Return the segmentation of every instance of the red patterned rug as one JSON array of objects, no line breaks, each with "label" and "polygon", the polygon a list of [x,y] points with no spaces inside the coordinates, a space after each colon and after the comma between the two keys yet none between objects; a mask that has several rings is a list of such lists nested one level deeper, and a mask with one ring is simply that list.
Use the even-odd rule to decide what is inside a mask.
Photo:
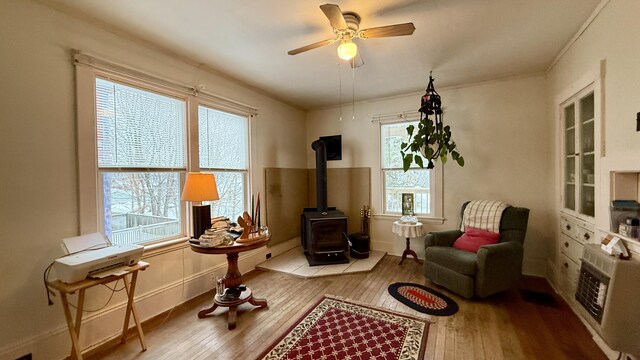
[{"label": "red patterned rug", "polygon": [[390,294],[399,301],[415,310],[431,315],[442,316],[454,315],[458,310],[458,305],[454,300],[439,292],[423,285],[411,283],[393,283],[387,288]]},{"label": "red patterned rug", "polygon": [[360,359],[423,359],[425,352],[430,321],[360,303],[327,295],[310,309],[283,335],[270,346],[258,359],[270,360],[281,359],[297,359],[304,360],[321,359],[325,360]]}]

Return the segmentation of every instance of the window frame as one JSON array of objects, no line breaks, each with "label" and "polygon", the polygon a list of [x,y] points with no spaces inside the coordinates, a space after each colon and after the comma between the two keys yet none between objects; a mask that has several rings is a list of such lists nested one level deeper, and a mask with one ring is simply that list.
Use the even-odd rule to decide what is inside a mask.
[{"label": "window frame", "polygon": [[[195,122],[197,128],[196,135],[197,139],[195,148],[196,152],[195,160],[198,171],[212,173],[219,172],[240,173],[243,175],[244,191],[244,209],[251,212],[251,208],[250,200],[252,192],[252,182],[251,180],[252,166],[251,125],[252,116],[229,110],[220,108],[208,101],[204,100],[199,100],[195,107],[196,111]],[[198,109],[200,106],[229,114],[246,118],[247,134],[246,149],[247,159],[246,168],[241,170],[237,169],[200,167],[199,151],[199,113]],[[235,219],[230,219],[231,221],[235,221]],[[212,216],[214,215],[212,210]]]},{"label": "window frame", "polygon": [[[443,170],[441,162],[436,162],[434,169],[420,168],[417,164],[412,164],[411,170],[430,171],[430,181],[429,188],[431,213],[427,214],[423,213],[419,213],[413,214],[422,222],[442,224],[444,220],[443,215]],[[381,210],[378,216],[392,218],[396,218],[403,215],[401,212],[393,212],[387,211],[387,194],[386,177],[385,175],[387,171],[402,171],[403,167],[385,167],[384,158],[383,130],[386,125],[394,125],[403,124],[408,125],[419,120],[417,116],[404,117],[404,118],[399,120],[379,121],[378,141],[379,151],[380,177],[381,191],[380,208]]]},{"label": "window frame", "polygon": [[[81,234],[97,232],[104,233],[104,210],[102,172],[179,172],[180,194],[184,184],[186,172],[199,171],[198,106],[202,105],[216,110],[247,118],[247,167],[244,178],[246,186],[245,211],[249,206],[249,197],[252,191],[252,165],[251,136],[252,120],[257,113],[255,108],[210,94],[199,93],[177,84],[173,84],[168,81],[113,64],[81,54],[75,54],[77,127],[79,229]],[[96,81],[99,78],[185,101],[185,116],[184,120],[185,132],[185,168],[130,168],[126,167],[100,168],[98,164],[96,96]],[[166,246],[182,242],[190,237],[192,229],[191,203],[180,200],[180,234],[152,241],[136,243],[148,249]]]}]

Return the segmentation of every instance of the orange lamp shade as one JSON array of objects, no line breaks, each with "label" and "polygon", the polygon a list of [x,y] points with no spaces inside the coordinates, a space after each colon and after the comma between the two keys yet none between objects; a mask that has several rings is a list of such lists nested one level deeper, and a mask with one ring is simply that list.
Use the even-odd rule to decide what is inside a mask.
[{"label": "orange lamp shade", "polygon": [[215,178],[213,174],[189,172],[186,177],[185,183],[181,197],[181,200],[186,201],[210,201],[219,199]]}]

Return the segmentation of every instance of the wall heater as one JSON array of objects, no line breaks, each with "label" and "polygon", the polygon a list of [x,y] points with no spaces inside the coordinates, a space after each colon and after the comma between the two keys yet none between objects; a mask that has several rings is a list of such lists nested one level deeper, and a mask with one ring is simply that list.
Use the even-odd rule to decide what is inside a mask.
[{"label": "wall heater", "polygon": [[578,308],[583,316],[613,350],[636,355],[640,354],[640,262],[635,260],[621,260],[616,257],[605,254],[600,248],[600,244],[585,244],[579,278],[575,298],[583,306]]}]

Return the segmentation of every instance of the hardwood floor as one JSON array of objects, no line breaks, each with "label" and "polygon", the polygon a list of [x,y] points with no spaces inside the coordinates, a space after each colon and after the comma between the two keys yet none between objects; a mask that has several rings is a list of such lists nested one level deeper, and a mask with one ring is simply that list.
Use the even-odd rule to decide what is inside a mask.
[{"label": "hardwood floor", "polygon": [[[386,255],[372,272],[311,279],[304,279],[277,272],[255,271],[246,275],[245,282],[258,297],[266,298],[270,304],[267,309],[254,308],[246,304],[239,307],[236,330],[227,330],[226,309],[218,309],[207,318],[197,319],[197,312],[210,304],[212,293],[202,295],[176,308],[169,316],[163,315],[144,323],[148,351],[141,353],[138,338],[132,337],[124,344],[111,345],[86,358],[96,359],[254,359],[303,314],[308,307],[323,294],[332,294],[407,313],[421,315],[392,298],[387,291],[388,284],[399,281],[424,284],[443,292],[458,302],[460,311],[451,317],[431,317],[436,322],[430,326],[427,359],[606,359],[584,326],[563,301],[554,294],[559,306],[554,307],[524,301],[518,291],[514,290],[482,300],[468,301],[431,283],[423,276],[421,266],[411,261],[398,265],[400,258]],[[544,280],[529,278],[522,285],[529,289],[553,293]]]}]

